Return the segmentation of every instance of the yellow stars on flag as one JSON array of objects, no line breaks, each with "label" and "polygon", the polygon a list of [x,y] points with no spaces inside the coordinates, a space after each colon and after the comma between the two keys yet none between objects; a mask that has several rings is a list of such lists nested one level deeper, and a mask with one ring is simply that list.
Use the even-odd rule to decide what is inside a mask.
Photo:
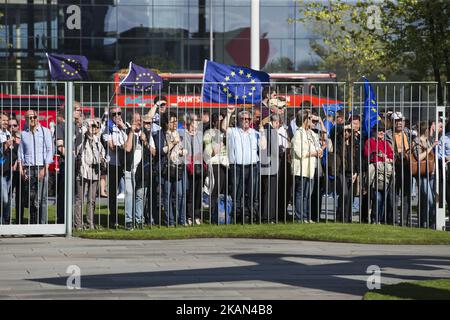
[{"label": "yellow stars on flag", "polygon": [[[219,84],[223,87],[221,89],[227,96],[229,98],[239,99],[240,98],[245,100],[251,98],[255,96],[256,86],[252,86],[250,89],[246,88],[244,83],[255,84],[256,80],[253,78],[251,73],[246,73],[242,68],[237,71],[231,71],[230,74],[224,77],[224,81]],[[243,83],[244,84],[238,91],[236,87],[235,93],[231,93],[233,92],[232,88],[226,87],[230,84],[235,84],[229,81],[233,79],[231,78],[236,78],[237,82],[236,81],[236,85]]]},{"label": "yellow stars on flag", "polygon": [[[74,59],[69,58],[64,60],[61,63],[61,68],[63,72],[70,76],[74,76],[79,73],[79,72],[81,69],[81,65],[78,61]],[[73,66],[71,65],[68,66],[71,68],[66,67],[66,62],[69,64],[73,64]],[[73,69],[73,71],[72,71],[69,69]]]},{"label": "yellow stars on flag", "polygon": [[[136,77],[135,82],[136,80],[135,85],[136,89],[140,89],[143,90],[144,88],[144,86],[142,84],[140,87],[139,83],[139,80],[142,78],[149,77],[150,80],[147,82],[151,82],[153,85],[155,82],[154,78],[151,73],[147,73],[143,72],[145,73],[139,73]],[[145,89],[146,91],[150,91],[152,88],[150,87]]]}]

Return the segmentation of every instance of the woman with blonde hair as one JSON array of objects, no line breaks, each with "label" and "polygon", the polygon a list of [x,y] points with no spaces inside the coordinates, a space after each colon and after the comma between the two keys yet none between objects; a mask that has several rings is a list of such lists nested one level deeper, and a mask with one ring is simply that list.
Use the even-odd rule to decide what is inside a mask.
[{"label": "woman with blonde hair", "polygon": [[312,223],[310,209],[311,205],[310,200],[313,188],[315,171],[318,163],[317,159],[323,157],[323,152],[316,142],[320,140],[316,133],[311,129],[313,116],[309,110],[298,111],[296,118],[297,129],[292,140],[292,172],[295,177],[294,185],[295,189],[294,201],[295,205],[295,216],[297,221],[308,223]]}]

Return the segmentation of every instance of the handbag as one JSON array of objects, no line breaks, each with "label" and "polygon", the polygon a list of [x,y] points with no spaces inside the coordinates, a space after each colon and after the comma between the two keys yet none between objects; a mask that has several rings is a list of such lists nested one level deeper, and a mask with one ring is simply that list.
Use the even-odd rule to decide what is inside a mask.
[{"label": "handbag", "polygon": [[426,158],[419,162],[415,157],[414,155],[410,157],[410,164],[411,172],[412,176],[425,176],[429,175],[434,174],[435,168],[435,157],[434,152],[430,152]]},{"label": "handbag", "polygon": [[419,162],[416,158],[414,154],[412,154],[409,160],[410,160],[410,165],[411,175],[414,176],[425,176],[429,175],[434,174],[435,170],[435,156],[433,151],[431,151],[427,156],[427,157]]}]

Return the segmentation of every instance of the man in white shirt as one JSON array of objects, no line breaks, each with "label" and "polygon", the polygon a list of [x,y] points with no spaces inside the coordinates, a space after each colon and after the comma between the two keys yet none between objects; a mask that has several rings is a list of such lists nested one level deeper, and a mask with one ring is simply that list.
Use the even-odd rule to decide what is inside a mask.
[{"label": "man in white shirt", "polygon": [[259,159],[258,152],[259,148],[265,149],[266,145],[266,139],[262,129],[262,135],[257,131],[250,127],[251,116],[249,112],[244,110],[238,114],[238,127],[228,128],[227,133],[227,144],[230,167],[229,173],[231,177],[232,185],[233,189],[231,193],[233,198],[236,218],[244,223],[245,220],[250,221],[250,213],[256,209],[255,204],[257,197],[253,183],[257,178],[257,168]]},{"label": "man in white shirt", "polygon": [[29,200],[30,216],[30,223],[34,224],[38,223],[43,224],[47,224],[48,165],[53,163],[53,146],[51,133],[49,129],[44,127],[39,124],[37,111],[29,110],[26,115],[27,119],[27,129],[23,130],[21,134],[21,140],[18,151],[19,170],[22,177],[22,185],[26,190],[22,196]]}]

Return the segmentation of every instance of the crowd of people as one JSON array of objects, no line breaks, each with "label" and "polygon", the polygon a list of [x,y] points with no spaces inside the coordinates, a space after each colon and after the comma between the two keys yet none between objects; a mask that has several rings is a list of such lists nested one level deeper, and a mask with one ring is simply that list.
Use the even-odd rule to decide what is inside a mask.
[{"label": "crowd of people", "polygon": [[[332,195],[335,205],[332,210],[335,221],[354,222],[355,206],[362,222],[434,228],[436,223],[435,203],[445,201],[450,216],[450,191],[442,200],[442,190],[437,190],[435,156],[438,160],[440,188],[445,180],[450,182],[450,125],[448,120],[423,121],[415,125],[408,124],[403,113],[386,111],[380,115],[381,120],[368,133],[362,130],[362,116],[339,110],[332,114],[321,115],[318,109],[307,105],[295,109],[292,115],[287,112],[285,102],[273,88],[265,88],[261,105],[250,108],[230,108],[181,113],[178,109],[168,108],[166,96],[155,97],[152,107],[146,110],[122,109],[114,105],[100,118],[85,118],[79,110],[74,111],[75,127],[73,156],[75,160],[75,191],[74,224],[76,229],[94,228],[96,204],[100,197],[107,198],[109,228],[119,226],[119,194],[124,193],[125,215],[124,227],[130,230],[145,225],[187,226],[207,222],[218,223],[221,202],[231,199],[230,223],[273,223],[291,221],[314,223],[327,218],[321,216],[327,195]],[[17,119],[2,114],[0,137],[1,147],[1,224],[24,223],[24,208],[29,207],[29,223],[47,224],[47,190],[49,166],[58,158],[57,193],[57,223],[64,223],[64,159],[69,153],[65,148],[64,113],[58,112],[58,124],[53,132],[39,123],[36,111],[30,109],[26,115],[27,125],[20,132]],[[411,196],[417,185],[419,201],[416,215],[411,202]],[[14,197],[16,210],[15,221],[11,215],[11,201]],[[208,195],[206,214],[203,198]],[[86,206],[86,220],[83,212]]]}]

